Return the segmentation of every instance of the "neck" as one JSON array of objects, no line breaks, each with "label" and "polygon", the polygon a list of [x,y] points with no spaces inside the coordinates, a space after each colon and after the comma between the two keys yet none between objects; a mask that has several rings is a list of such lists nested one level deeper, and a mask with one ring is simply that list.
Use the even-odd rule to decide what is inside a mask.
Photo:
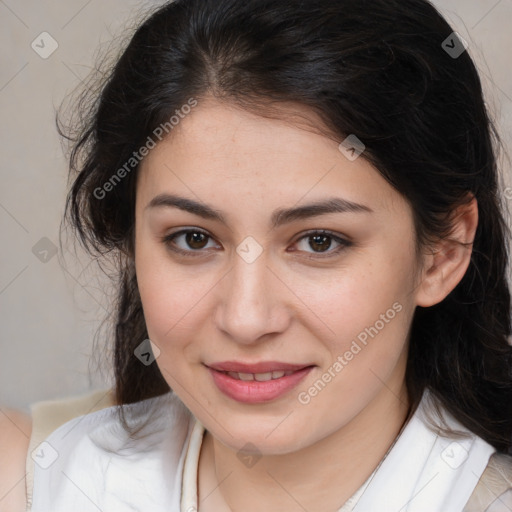
[{"label": "neck", "polygon": [[217,441],[209,432],[205,432],[199,465],[199,481],[198,488],[201,510],[220,512],[246,512],[287,510],[291,512],[309,510],[337,511],[372,474],[394,442],[407,419],[409,408],[405,383],[397,394],[384,387],[365,409],[344,426],[319,442],[298,451],[282,455],[265,455],[251,468],[241,467],[237,452]]}]

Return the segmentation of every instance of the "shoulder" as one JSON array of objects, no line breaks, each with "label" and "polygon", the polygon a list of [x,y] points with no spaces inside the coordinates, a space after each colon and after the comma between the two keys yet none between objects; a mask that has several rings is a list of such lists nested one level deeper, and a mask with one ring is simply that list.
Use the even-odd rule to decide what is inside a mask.
[{"label": "shoulder", "polygon": [[510,511],[512,508],[512,456],[500,453],[495,453],[490,459],[486,472],[484,472],[482,480],[487,489],[494,493],[493,500],[487,510],[487,512],[493,512]]},{"label": "shoulder", "polygon": [[27,453],[32,429],[31,419],[29,415],[21,411],[5,408],[1,408],[0,413],[0,499],[0,512],[6,512],[25,511],[26,501],[25,473]]},{"label": "shoulder", "polygon": [[469,501],[464,509],[464,512],[509,512],[512,508],[512,456],[501,453],[495,452],[490,458],[486,468],[481,476]]},{"label": "shoulder", "polygon": [[[160,396],[134,403],[121,406],[111,406],[95,412],[76,417],[62,425],[51,433],[44,441],[56,449],[60,448],[64,450],[63,456],[67,455],[83,444],[94,446],[99,451],[104,451],[110,454],[128,455],[132,451],[139,451],[143,440],[145,449],[154,444],[158,444],[165,438],[168,431],[187,428],[190,413],[176,395],[169,393]],[[131,431],[126,430],[121,422],[120,408]]]},{"label": "shoulder", "polygon": [[128,500],[133,507],[142,496],[155,495],[155,504],[160,499],[164,504],[166,496],[161,496],[162,492],[173,492],[161,480],[172,481],[180,474],[179,466],[182,462],[184,449],[191,424],[191,414],[175,394],[169,392],[161,396],[122,406],[125,418],[132,432],[125,431],[120,419],[118,405],[74,418],[53,431],[40,445],[41,457],[35,466],[32,511],[46,510],[51,503],[54,511],[68,510],[70,504],[80,504],[80,510],[95,510],[91,504],[102,509],[117,510],[117,500]]}]

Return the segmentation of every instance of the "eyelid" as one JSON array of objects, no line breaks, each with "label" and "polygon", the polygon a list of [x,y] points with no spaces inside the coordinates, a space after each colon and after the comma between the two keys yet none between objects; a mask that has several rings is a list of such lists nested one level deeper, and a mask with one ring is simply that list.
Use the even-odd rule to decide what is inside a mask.
[{"label": "eyelid", "polygon": [[[293,243],[294,245],[304,239],[314,235],[325,235],[334,240],[339,244],[339,247],[335,249],[326,251],[325,253],[306,252],[306,258],[317,260],[331,258],[336,256],[345,249],[352,246],[353,242],[347,237],[338,233],[325,229],[312,229],[299,234]],[[292,251],[296,253],[300,251]]]},{"label": "eyelid", "polygon": [[176,253],[181,254],[192,257],[203,256],[205,251],[204,249],[196,250],[185,250],[175,246],[171,246],[174,239],[180,236],[191,232],[194,233],[200,233],[206,236],[208,239],[215,240],[208,232],[200,228],[189,227],[180,229],[174,232],[161,237],[161,242],[168,247],[168,249]]},{"label": "eyelid", "polygon": [[[330,258],[335,256],[343,250],[353,245],[353,242],[347,237],[332,231],[324,229],[311,229],[298,235],[293,243],[294,245],[306,238],[315,235],[325,235],[337,242],[340,246],[333,250],[329,250],[324,253],[306,252],[306,258],[318,260],[324,258]],[[189,250],[185,250],[170,244],[175,238],[188,233],[201,233],[211,240],[216,239],[206,231],[200,228],[187,227],[161,237],[161,241],[171,250],[176,253],[192,257],[203,256],[206,251],[205,249]],[[303,251],[291,251],[294,252],[305,252]]]}]

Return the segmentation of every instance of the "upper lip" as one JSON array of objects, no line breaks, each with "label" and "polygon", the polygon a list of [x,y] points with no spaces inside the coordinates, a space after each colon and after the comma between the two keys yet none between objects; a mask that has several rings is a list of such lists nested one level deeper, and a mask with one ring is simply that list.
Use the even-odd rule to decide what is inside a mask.
[{"label": "upper lip", "polygon": [[218,371],[244,373],[264,373],[276,371],[296,371],[313,365],[310,364],[293,364],[276,361],[263,361],[255,363],[245,363],[234,361],[226,361],[206,365],[210,368]]}]

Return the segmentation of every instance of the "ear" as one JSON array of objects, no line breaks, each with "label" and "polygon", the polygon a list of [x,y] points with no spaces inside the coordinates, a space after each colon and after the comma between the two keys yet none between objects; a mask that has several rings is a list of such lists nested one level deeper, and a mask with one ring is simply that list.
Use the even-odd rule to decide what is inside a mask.
[{"label": "ear", "polygon": [[469,265],[473,248],[473,243],[478,223],[478,204],[476,198],[471,194],[472,199],[469,203],[459,206],[455,211],[452,218],[453,229],[448,239],[439,240],[432,248],[432,253],[424,256],[422,271],[422,279],[416,290],[416,305],[424,307],[429,307],[442,301],[457,285],[462,279]]}]

